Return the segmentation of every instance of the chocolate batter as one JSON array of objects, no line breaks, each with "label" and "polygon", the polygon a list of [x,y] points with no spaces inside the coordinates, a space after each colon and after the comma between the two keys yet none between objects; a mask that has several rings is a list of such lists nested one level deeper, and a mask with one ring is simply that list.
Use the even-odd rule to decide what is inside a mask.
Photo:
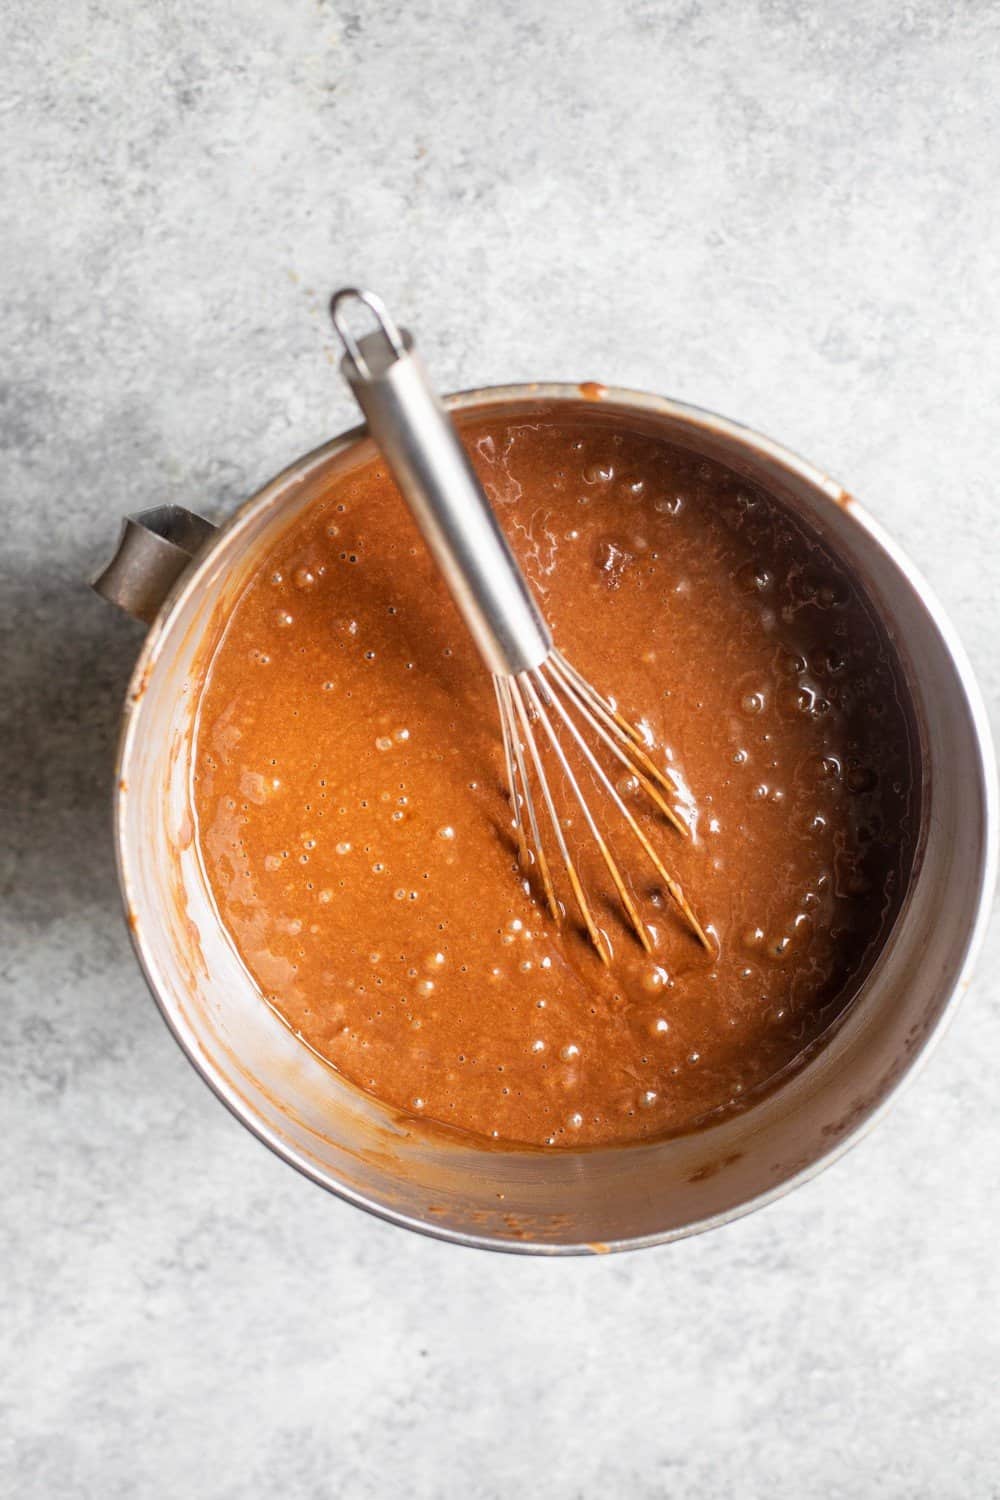
[{"label": "chocolate batter", "polygon": [[606,969],[572,919],[559,930],[516,873],[493,688],[393,484],[379,463],[355,470],[278,543],[240,599],[212,662],[200,704],[194,785],[200,848],[223,922],[264,996],[299,1036],[355,1084],[405,1112],[493,1139],[551,1147],[593,1145],[686,1131],[745,1105],[792,1066],[843,1011],[892,922],[912,855],[918,801],[905,697],[891,650],[866,600],[819,543],[773,499],[723,467],[634,432],[611,428],[601,414],[508,423],[479,419],[465,434],[484,483],[565,654],[641,728],[676,787],[676,807],[692,831],[684,841],[623,782],[623,790],[718,946],[708,955],[677,916],[627,836],[617,844],[657,943],[650,957],[602,905],[615,959]]}]

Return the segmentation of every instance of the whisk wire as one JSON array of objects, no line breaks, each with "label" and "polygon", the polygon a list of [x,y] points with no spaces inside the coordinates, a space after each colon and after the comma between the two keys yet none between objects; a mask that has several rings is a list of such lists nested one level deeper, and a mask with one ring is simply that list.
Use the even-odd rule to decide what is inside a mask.
[{"label": "whisk wire", "polygon": [[711,951],[711,942],[691,908],[679,883],[670,875],[654,847],[603,771],[586,742],[566,713],[558,698],[553,697],[553,702],[567,728],[608,794],[640,844],[663,883],[673,901],[706,950]]},{"label": "whisk wire", "polygon": [[559,654],[554,651],[544,666],[551,671],[584,721],[632,776],[634,776],[654,805],[682,836],[689,837],[691,832],[665,798],[659,787],[671,790],[667,781],[632,739],[626,740],[610,710],[606,712],[595,692],[593,706]]},{"label": "whisk wire", "polygon": [[[524,740],[553,833],[577,906],[594,947],[605,963],[610,964],[611,956],[607,941],[596,923],[566,841],[538,747],[519,679],[513,678],[508,680],[506,685],[515,708]],[[533,805],[528,781],[525,776],[526,802],[530,817]],[[540,851],[542,846],[539,838],[537,847]],[[513,743],[517,744],[516,730]]]},{"label": "whisk wire", "polygon": [[[644,949],[652,953],[653,940],[570,762],[558,729],[573,743],[601,789],[644,852],[667,893],[702,946],[711,952],[711,942],[684,894],[603,767],[571,713],[571,709],[636,780],[658,810],[665,812],[674,827],[689,837],[689,831],[644,771],[643,762],[653,765],[637,743],[638,731],[633,729],[627,739],[617,726],[626,722],[559,653],[555,652],[538,667],[510,677],[495,676],[508,781],[522,867],[530,868],[533,855],[550,910],[558,922],[562,914],[546,858],[532,788],[537,787],[576,904],[593,945],[605,963],[610,963],[610,948],[587,897],[565,835],[539,743],[539,735],[554,758],[606,868],[624,912]],[[659,784],[669,785],[658,772]]]},{"label": "whisk wire", "polygon": [[[514,813],[522,868],[526,871],[536,863],[548,906],[557,924],[561,921],[562,913],[555,892],[539,828],[512,701],[516,689],[516,682],[510,678],[494,677],[507,759],[508,782]],[[529,823],[534,857],[533,861],[526,842],[521,808],[522,802]]]},{"label": "whisk wire", "polygon": [[[532,673],[523,675],[525,690],[544,729],[607,870],[635,932],[645,950],[650,953],[653,947],[652,940],[640,917],[607,842],[602,834],[549,718],[539,688],[550,706],[555,709],[582,751],[586,760],[614,800],[618,801],[616,794],[590,751],[567,716],[561,703],[552,694],[539,669]],[[620,811],[625,811],[619,800]]]},{"label": "whisk wire", "polygon": [[[637,775],[653,782],[668,795],[673,795],[676,790],[647,754],[639,733],[567,660],[558,650],[553,650],[547,662],[559,675],[567,690],[582,704],[586,704],[597,718],[607,727],[604,733],[593,726],[618,757]],[[673,808],[654,791],[646,787],[648,793],[676,831],[686,838],[690,838],[690,830]]]}]

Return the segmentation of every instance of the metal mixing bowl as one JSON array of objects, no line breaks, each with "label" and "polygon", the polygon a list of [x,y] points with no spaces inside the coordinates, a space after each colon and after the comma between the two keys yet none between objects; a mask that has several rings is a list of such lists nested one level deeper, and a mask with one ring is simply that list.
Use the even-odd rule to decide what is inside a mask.
[{"label": "metal mixing bowl", "polygon": [[776,444],[736,424],[664,398],[597,386],[533,385],[479,390],[449,398],[453,412],[504,417],[560,414],[642,430],[720,461],[759,484],[810,525],[861,583],[899,652],[919,732],[923,782],[922,828],[912,877],[893,930],[840,1025],[815,1058],[748,1112],[681,1139],[589,1151],[489,1149],[445,1132],[429,1133],[347,1084],[298,1042],[259,997],[219,923],[196,848],[189,790],[197,688],[224,619],[267,546],[336,481],[338,475],[374,453],[362,429],[348,433],[298,461],[249,501],[218,531],[173,507],[133,518],[97,589],[151,623],[128,694],[118,756],[115,831],[121,887],[139,959],[163,1016],[195,1067],[239,1119],[273,1150],[317,1183],[395,1223],[468,1245],[545,1254],[636,1248],[699,1232],[761,1206],[833,1161],[881,1116],[897,1089],[922,1060],[964,988],[986,924],[997,854],[995,771],[986,718],[967,660],[944,614],[908,561],[864,510],[824,475]]}]

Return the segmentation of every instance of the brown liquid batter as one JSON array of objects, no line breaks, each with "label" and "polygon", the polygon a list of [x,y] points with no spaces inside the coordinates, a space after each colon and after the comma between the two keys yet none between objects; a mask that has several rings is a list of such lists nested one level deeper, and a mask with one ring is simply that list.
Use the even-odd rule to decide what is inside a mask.
[{"label": "brown liquid batter", "polygon": [[773,499],[718,464],[584,416],[507,423],[480,419],[464,433],[491,498],[565,654],[640,727],[677,788],[676,805],[693,832],[685,841],[622,786],[719,948],[708,955],[684,927],[626,834],[615,842],[657,941],[649,957],[604,903],[600,909],[616,958],[606,969],[571,919],[559,929],[516,874],[493,687],[384,467],[374,464],[347,475],[265,558],[230,619],[201,696],[194,791],[200,848],[222,919],[261,991],[296,1033],[351,1081],[405,1112],[494,1139],[551,1146],[592,1145],[686,1131],[745,1105],[801,1056],[844,1009],[892,921],[912,853],[917,798],[905,699],[891,650],[867,603],[822,546]]}]

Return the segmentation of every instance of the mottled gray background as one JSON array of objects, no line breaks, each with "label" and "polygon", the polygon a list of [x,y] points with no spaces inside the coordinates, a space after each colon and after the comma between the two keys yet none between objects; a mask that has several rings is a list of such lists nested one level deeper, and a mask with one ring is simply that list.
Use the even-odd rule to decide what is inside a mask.
[{"label": "mottled gray background", "polygon": [[331,3],[314,0],[67,0],[46,4],[2,0],[3,546],[3,1034],[3,1493],[10,1496],[251,1500],[624,1495],[689,1500],[1000,1496],[996,1390],[1000,1381],[1000,1020],[995,937],[962,1013],[930,1066],[872,1140],[794,1197],[708,1238],[620,1259],[551,1263],[486,1256],[405,1235],[327,1197],[263,1150],[210,1096],[167,1035],[137,974],[119,915],[107,818],[115,721],[140,632],[82,589],[127,509],[172,499],[219,514],[352,417],[332,368],[323,304],[331,285],[364,277],[414,324],[443,387],[538,377],[602,379],[665,391],[745,419],[812,457],[861,495],[921,564],[953,613],[998,713],[996,474],[1000,339],[998,9],[984,0],[720,0],[491,0]]}]

